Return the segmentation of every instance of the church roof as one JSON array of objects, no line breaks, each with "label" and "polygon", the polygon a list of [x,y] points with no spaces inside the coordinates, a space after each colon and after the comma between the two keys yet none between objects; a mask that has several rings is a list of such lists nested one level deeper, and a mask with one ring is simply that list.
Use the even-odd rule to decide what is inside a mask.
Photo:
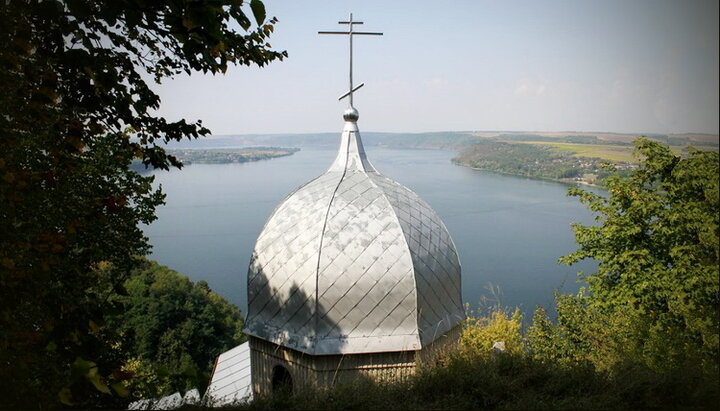
[{"label": "church roof", "polygon": [[212,372],[211,379],[203,399],[203,404],[208,407],[220,407],[232,405],[236,405],[249,402],[252,398],[251,369],[250,352],[249,343],[245,342],[221,354],[217,357],[215,365]]},{"label": "church roof", "polygon": [[357,111],[351,107],[344,113],[345,123],[337,158],[325,173],[297,189],[280,203],[267,221],[255,245],[248,272],[248,313],[245,332],[250,335],[313,355],[420,350],[465,318],[461,297],[461,270],[455,246],[442,221],[426,202],[410,190],[376,171],[365,154],[357,124]]}]

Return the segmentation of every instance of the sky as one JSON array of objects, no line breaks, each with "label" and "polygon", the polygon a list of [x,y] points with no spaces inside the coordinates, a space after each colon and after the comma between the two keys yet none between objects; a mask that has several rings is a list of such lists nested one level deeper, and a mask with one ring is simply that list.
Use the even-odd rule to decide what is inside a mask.
[{"label": "sky", "polygon": [[317,35],[318,30],[343,30],[337,23],[352,14],[365,24],[355,30],[384,32],[384,36],[358,36],[354,38],[354,83],[366,83],[355,95],[355,106],[360,112],[359,128],[364,131],[405,132],[505,130],[510,131],[599,131],[642,134],[695,132],[719,134],[719,89],[718,0],[487,1],[367,1],[264,0],[268,15],[279,18],[270,41],[274,49],[288,51],[289,58],[262,68],[242,66],[230,68],[225,75],[182,75],[154,87],[163,101],[159,113],[170,119],[201,120],[215,134],[307,133],[340,131],[347,100],[337,100],[348,88],[348,36]]}]

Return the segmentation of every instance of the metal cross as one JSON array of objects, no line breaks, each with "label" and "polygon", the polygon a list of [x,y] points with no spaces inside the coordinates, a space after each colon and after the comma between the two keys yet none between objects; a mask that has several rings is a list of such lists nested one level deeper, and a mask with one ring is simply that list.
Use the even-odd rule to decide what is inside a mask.
[{"label": "metal cross", "polygon": [[350,107],[353,108],[353,93],[364,85],[364,82],[354,88],[353,83],[353,63],[352,65],[353,57],[353,35],[371,35],[380,36],[384,33],[374,32],[357,32],[353,30],[353,25],[359,24],[363,24],[363,22],[359,22],[353,21],[353,17],[351,12],[349,21],[339,21],[338,24],[345,24],[349,25],[349,29],[347,32],[343,31],[319,31],[318,34],[334,34],[349,35],[349,54],[350,58],[349,71],[349,91],[338,98],[339,101],[348,96],[349,96]]}]

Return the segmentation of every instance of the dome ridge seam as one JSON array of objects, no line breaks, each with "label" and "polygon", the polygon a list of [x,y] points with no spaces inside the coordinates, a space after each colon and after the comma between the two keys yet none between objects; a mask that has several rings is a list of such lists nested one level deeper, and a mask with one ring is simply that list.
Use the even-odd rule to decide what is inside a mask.
[{"label": "dome ridge seam", "polygon": [[[314,339],[312,352],[315,353],[317,348],[317,343],[318,323],[319,319],[318,315],[319,295],[319,271],[321,260],[323,243],[330,211],[338,190],[344,179],[347,173],[347,169],[349,158],[349,144],[347,144],[346,151],[345,162],[342,175],[336,184],[329,202],[327,208],[323,222],[323,227],[321,231],[318,250],[317,264],[315,270],[315,303],[313,315],[314,319],[314,324],[313,335]],[[350,137],[350,131],[348,134],[348,141]],[[330,171],[326,171],[327,174]]]},{"label": "dome ridge seam", "polygon": [[[375,182],[372,176],[368,175],[368,178],[371,184],[381,192],[381,195],[385,200],[393,211],[392,216],[398,226],[402,235],[400,237],[407,251],[408,255],[412,260],[410,246],[405,235],[402,225],[398,216],[397,211],[388,197],[384,189]],[[418,288],[416,271],[413,263],[412,266],[412,277],[414,285],[414,292],[413,290],[415,307],[418,307]],[[420,310],[415,310],[415,316],[414,321],[416,325],[417,334],[413,334],[417,337],[421,349],[422,347],[422,340],[420,334],[419,319],[420,317],[418,311]],[[373,170],[377,177],[381,178],[390,179],[376,170]],[[367,171],[366,174],[370,174]]]}]

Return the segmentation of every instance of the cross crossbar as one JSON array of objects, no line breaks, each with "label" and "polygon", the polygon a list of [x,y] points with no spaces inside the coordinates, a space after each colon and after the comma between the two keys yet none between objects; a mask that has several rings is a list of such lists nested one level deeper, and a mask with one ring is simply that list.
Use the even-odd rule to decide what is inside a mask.
[{"label": "cross crossbar", "polygon": [[340,100],[341,100],[349,95],[349,94],[354,92],[364,86],[364,83],[362,83],[360,84],[344,94],[337,99]]},{"label": "cross crossbar", "polygon": [[378,32],[359,32],[351,31],[353,32],[347,31],[349,32],[339,31],[318,31],[318,34],[338,34],[351,35],[349,34],[356,35],[378,35],[382,36],[383,34],[384,33]]},{"label": "cross crossbar", "polygon": [[348,35],[349,39],[349,58],[350,62],[349,67],[349,91],[342,95],[339,100],[349,96],[349,103],[351,108],[353,108],[353,93],[363,86],[364,82],[356,87],[353,86],[353,63],[352,65],[353,57],[353,35],[362,35],[381,36],[384,34],[380,32],[359,32],[353,31],[353,26],[359,24],[364,24],[363,22],[353,21],[353,17],[351,13],[349,21],[339,21],[338,24],[345,24],[349,25],[349,31],[319,31],[318,34]]}]

